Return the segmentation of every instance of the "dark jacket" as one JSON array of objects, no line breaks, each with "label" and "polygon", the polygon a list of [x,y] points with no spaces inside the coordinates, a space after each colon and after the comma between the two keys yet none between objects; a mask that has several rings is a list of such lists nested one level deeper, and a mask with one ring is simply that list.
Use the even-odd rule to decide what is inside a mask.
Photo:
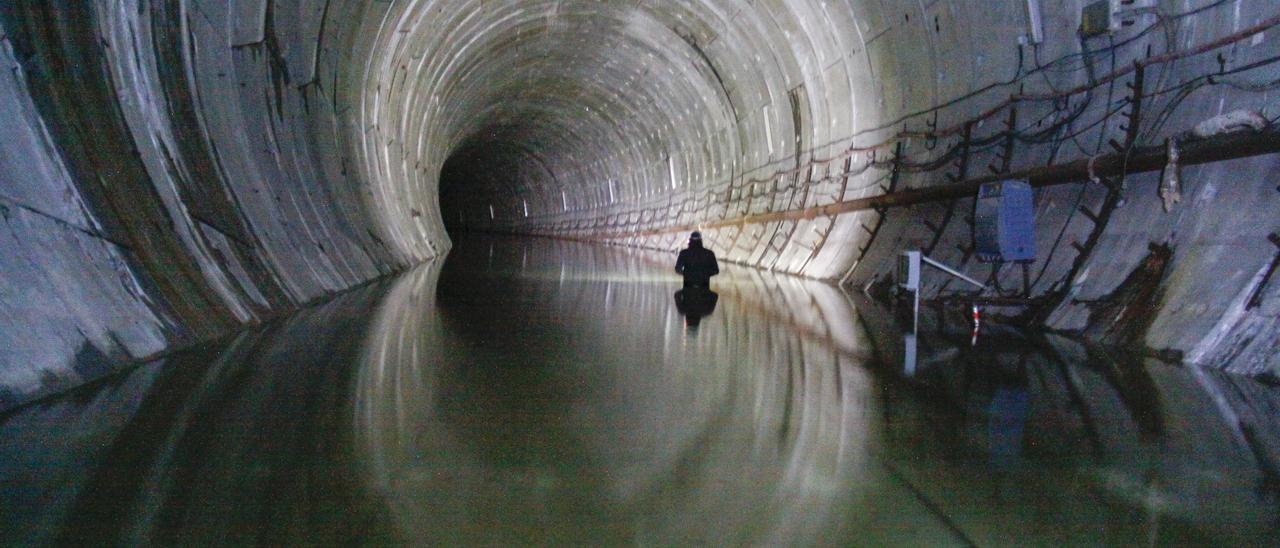
[{"label": "dark jacket", "polygon": [[699,241],[690,242],[689,247],[680,252],[675,267],[675,271],[684,276],[684,287],[708,287],[710,277],[719,274],[719,269],[715,254],[711,250],[705,249]]}]

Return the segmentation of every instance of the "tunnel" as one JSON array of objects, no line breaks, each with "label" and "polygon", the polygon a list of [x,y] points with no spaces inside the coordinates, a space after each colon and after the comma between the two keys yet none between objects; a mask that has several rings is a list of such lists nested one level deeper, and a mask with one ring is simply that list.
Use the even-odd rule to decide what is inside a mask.
[{"label": "tunnel", "polygon": [[[1053,543],[1270,545],[1280,531],[1280,250],[1280,5],[1258,0],[13,0],[0,7],[0,308],[0,543],[623,544],[1039,545]],[[671,268],[695,231],[723,269],[698,313]],[[1021,192],[1028,196],[1017,233],[1032,254],[1005,258],[1006,214],[985,204]]]}]

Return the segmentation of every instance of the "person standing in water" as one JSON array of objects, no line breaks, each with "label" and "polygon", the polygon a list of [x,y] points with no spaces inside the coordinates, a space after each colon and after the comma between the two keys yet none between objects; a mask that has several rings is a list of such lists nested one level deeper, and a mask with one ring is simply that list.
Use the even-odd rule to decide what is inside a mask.
[{"label": "person standing in water", "polygon": [[688,247],[680,252],[675,267],[675,271],[684,276],[684,289],[696,288],[709,289],[709,279],[719,273],[717,258],[713,252],[703,247],[701,233],[695,230],[690,236]]},{"label": "person standing in water", "polygon": [[715,309],[719,296],[709,288],[709,279],[719,273],[718,263],[714,252],[703,247],[701,233],[696,231],[690,235],[688,247],[680,252],[674,270],[684,277],[683,289],[674,294],[677,311],[686,318],[685,324],[691,334],[696,332],[702,318],[711,314]]}]

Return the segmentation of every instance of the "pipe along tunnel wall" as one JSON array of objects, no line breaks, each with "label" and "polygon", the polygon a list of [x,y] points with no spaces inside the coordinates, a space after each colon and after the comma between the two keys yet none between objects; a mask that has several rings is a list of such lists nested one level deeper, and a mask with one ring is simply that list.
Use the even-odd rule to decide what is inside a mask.
[{"label": "pipe along tunnel wall", "polygon": [[[1244,109],[1275,119],[1280,7],[1267,0],[1137,2],[1118,14],[1114,32],[1080,36],[1082,2],[932,0],[763,1],[179,0],[149,2],[16,0],[0,4],[0,110],[0,407],[7,407],[298,307],[447,252],[446,228],[519,232],[674,250],[688,227],[705,225],[708,245],[732,262],[868,287],[887,279],[897,250],[919,248],[1034,304],[1022,320],[1238,373],[1273,374],[1280,362],[1279,215],[1275,154],[1184,167],[1180,201],[1165,211],[1158,172],[1113,172],[1096,183],[1044,187],[1036,195],[1040,257],[1023,283],[1022,269],[979,264],[971,257],[971,197],[825,214],[820,209],[878,195],[1157,147],[1213,115]],[[929,279],[925,297],[945,297],[962,290],[941,279]]]}]

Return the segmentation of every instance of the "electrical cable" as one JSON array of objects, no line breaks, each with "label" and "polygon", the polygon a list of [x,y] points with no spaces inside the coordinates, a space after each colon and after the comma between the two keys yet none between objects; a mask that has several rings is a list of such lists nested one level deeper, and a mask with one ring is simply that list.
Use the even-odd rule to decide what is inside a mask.
[{"label": "electrical cable", "polygon": [[[1051,148],[1050,158],[1056,158],[1062,144],[1069,140],[1083,155],[1088,155],[1087,149],[1077,138],[1103,124],[1095,149],[1095,155],[1105,140],[1110,118],[1122,110],[1127,101],[1113,102],[1114,85],[1120,75],[1132,71],[1132,67],[1117,72],[1117,51],[1159,29],[1165,30],[1166,50],[1172,50],[1174,22],[1226,5],[1234,0],[1220,0],[1176,14],[1155,13],[1157,21],[1118,43],[1111,35],[1107,47],[1090,51],[1083,42],[1080,53],[1067,54],[1043,64],[1039,60],[1040,46],[1033,46],[1032,58],[1036,66],[1026,69],[1023,46],[1019,46],[1014,74],[1011,78],[992,83],[950,100],[898,118],[891,122],[809,149],[807,153],[848,141],[871,132],[888,129],[913,118],[937,112],[997,88],[1011,85],[1039,72],[1052,93],[1019,95],[1010,100],[1040,101],[1083,93],[1084,99],[1068,107],[1068,114],[1057,108],[1033,123],[1038,124],[1051,117],[1058,117],[1049,127],[1036,131],[1014,128],[952,144],[938,157],[922,162],[899,160],[899,169],[910,172],[928,172],[944,167],[964,150],[973,153],[985,153],[1009,136],[1020,142],[1032,144],[1048,144]],[[1235,34],[1182,52],[1171,51],[1147,62],[1161,67],[1159,91],[1145,94],[1144,98],[1173,94],[1158,112],[1144,136],[1153,135],[1167,123],[1177,109],[1194,91],[1206,86],[1221,85],[1246,92],[1265,92],[1280,88],[1280,79],[1264,82],[1251,82],[1220,78],[1280,61],[1280,57],[1274,57],[1211,75],[1205,74],[1170,87],[1163,87],[1163,79],[1173,72],[1168,66],[1185,56],[1194,55],[1242,39]],[[1110,54],[1112,71],[1102,79],[1108,84],[1107,105],[1101,117],[1083,126],[1075,125],[1088,110],[1099,82],[1091,76],[1091,85],[1067,90],[1057,89],[1047,75],[1051,73],[1078,72],[1082,66],[1091,66],[1090,56],[1100,53]],[[729,187],[735,188],[767,182],[864,151],[873,151],[905,136],[915,136],[921,132],[903,130],[895,137],[873,146],[854,149],[831,158],[810,161],[796,169],[780,171],[768,177],[729,181]],[[872,167],[886,167],[893,163],[873,159],[857,169],[819,179],[806,184],[860,175]],[[934,138],[957,133],[959,128],[986,118],[1008,106],[1003,104],[963,123],[943,130],[928,132]],[[798,180],[781,190],[796,190]],[[1276,26],[1269,20],[1259,28]],[[868,188],[876,183],[859,186],[856,190]],[[770,164],[788,160],[780,159]]]}]

